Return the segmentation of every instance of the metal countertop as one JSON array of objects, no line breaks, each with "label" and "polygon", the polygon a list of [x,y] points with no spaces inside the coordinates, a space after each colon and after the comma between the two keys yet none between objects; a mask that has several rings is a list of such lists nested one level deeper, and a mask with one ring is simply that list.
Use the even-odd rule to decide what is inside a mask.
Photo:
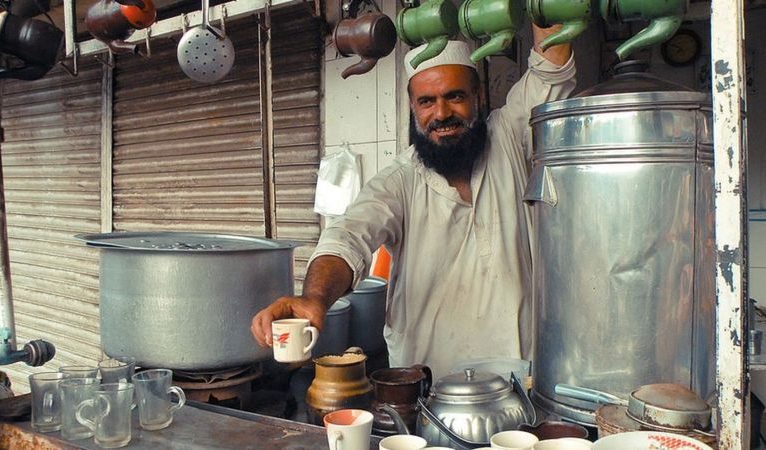
[{"label": "metal countertop", "polygon": [[[327,438],[323,427],[236,410],[197,402],[189,401],[186,406],[175,412],[173,423],[165,429],[154,431],[148,431],[140,429],[137,408],[133,413],[133,428],[131,441],[124,449],[173,449],[196,450],[229,449],[267,449],[312,450],[328,448]],[[98,450],[102,449],[91,438],[75,441],[68,441],[61,439],[60,432],[48,433],[38,433],[31,429],[29,421],[3,424],[0,442],[19,443],[40,439],[45,440],[56,448]],[[370,446],[371,450],[377,449],[380,437],[372,436]],[[44,445],[36,448],[51,448]],[[9,428],[17,429],[9,433]]]}]

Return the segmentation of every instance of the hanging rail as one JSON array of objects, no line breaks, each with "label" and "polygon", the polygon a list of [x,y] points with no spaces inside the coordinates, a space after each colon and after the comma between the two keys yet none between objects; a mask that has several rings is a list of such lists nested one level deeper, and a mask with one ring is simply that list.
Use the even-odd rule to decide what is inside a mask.
[{"label": "hanging rail", "polygon": [[[209,17],[211,22],[220,21],[222,15],[222,10],[226,10],[226,19],[230,20],[262,12],[268,3],[273,8],[303,3],[303,0],[235,0],[219,5],[210,8]],[[78,47],[78,56],[84,56],[107,52],[108,48],[103,42],[93,39],[75,44],[75,21],[74,0],[64,0],[65,24],[65,40],[67,57],[73,56],[75,45]],[[183,28],[183,20],[181,15],[158,21],[146,30],[136,30],[125,42],[139,44],[144,42],[148,33],[153,38],[164,37],[181,33]],[[188,19],[188,27],[195,27],[202,23],[202,11],[195,11],[185,15]]]}]

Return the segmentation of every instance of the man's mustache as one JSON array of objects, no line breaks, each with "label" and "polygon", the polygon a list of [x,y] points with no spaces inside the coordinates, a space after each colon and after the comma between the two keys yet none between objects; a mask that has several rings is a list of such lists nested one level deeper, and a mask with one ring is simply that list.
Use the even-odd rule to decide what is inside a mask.
[{"label": "man's mustache", "polygon": [[427,132],[432,132],[440,128],[445,128],[455,126],[461,126],[467,129],[469,124],[465,121],[455,116],[452,116],[444,120],[440,120],[436,119],[430,122],[427,127]]}]

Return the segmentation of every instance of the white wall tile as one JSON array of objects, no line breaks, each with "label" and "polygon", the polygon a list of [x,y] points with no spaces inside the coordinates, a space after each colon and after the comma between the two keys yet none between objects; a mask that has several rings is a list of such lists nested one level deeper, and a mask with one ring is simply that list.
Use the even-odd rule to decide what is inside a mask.
[{"label": "white wall tile", "polygon": [[377,164],[378,170],[381,170],[390,164],[396,158],[397,154],[397,145],[395,140],[389,140],[391,141],[378,142],[377,147],[378,148],[377,155]]},{"label": "white wall tile", "polygon": [[326,146],[340,145],[344,142],[355,143],[375,143],[377,134],[377,117],[376,68],[365,74],[351,76],[344,80],[341,76],[342,71],[353,64],[359,61],[357,56],[328,61],[325,65],[325,142]]},{"label": "white wall tile", "polygon": [[377,115],[377,141],[395,140],[397,132],[396,127],[397,123],[396,116],[396,68],[395,59],[393,54],[379,60],[376,66],[377,70],[377,86],[378,84],[377,99],[378,108]]}]

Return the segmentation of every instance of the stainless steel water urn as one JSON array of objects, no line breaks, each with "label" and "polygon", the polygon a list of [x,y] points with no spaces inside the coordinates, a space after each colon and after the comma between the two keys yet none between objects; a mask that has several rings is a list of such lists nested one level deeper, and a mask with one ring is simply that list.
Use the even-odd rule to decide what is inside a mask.
[{"label": "stainless steel water urn", "polygon": [[632,390],[650,383],[677,383],[687,386],[704,398],[714,389],[715,262],[713,232],[712,112],[709,97],[636,70],[639,64],[633,61],[617,67],[615,78],[570,99],[543,104],[532,110],[533,168],[524,199],[532,205],[535,219],[534,257],[535,340],[533,400],[543,409],[581,423],[593,424],[595,404],[556,395],[555,384],[562,383],[605,391],[626,399]]}]

